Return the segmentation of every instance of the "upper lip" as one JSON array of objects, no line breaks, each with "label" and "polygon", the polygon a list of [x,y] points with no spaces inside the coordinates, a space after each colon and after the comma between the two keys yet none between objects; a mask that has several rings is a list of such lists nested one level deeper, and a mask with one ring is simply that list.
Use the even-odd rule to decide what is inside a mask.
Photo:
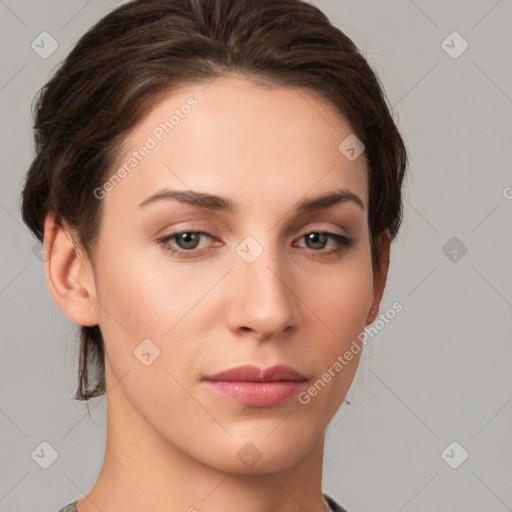
[{"label": "upper lip", "polygon": [[291,367],[286,365],[277,365],[264,369],[249,365],[244,365],[225,370],[205,378],[205,380],[214,381],[244,382],[267,382],[290,381],[304,381],[308,379],[298,371]]}]

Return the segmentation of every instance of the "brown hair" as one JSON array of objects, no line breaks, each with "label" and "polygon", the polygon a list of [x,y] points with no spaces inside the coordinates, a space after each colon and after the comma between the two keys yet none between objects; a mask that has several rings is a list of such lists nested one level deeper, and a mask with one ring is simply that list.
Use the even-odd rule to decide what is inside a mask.
[{"label": "brown hair", "polygon": [[[34,109],[35,156],[27,175],[22,197],[22,218],[41,242],[45,216],[52,211],[69,225],[94,266],[94,246],[102,215],[101,202],[92,192],[109,178],[128,134],[161,96],[186,81],[200,82],[233,72],[278,86],[305,87],[321,95],[347,119],[358,138],[364,143],[368,167],[369,201],[369,222],[373,267],[377,271],[378,253],[377,238],[387,227],[394,239],[402,219],[402,183],[407,167],[406,148],[391,115],[391,110],[379,79],[352,41],[317,8],[301,0],[136,0],[121,6],[104,17],[83,36],[47,84],[39,91]],[[78,387],[75,399],[84,400],[105,393],[103,338],[99,326],[81,326],[81,338]],[[90,388],[88,370],[91,365],[96,369],[96,384]]]}]

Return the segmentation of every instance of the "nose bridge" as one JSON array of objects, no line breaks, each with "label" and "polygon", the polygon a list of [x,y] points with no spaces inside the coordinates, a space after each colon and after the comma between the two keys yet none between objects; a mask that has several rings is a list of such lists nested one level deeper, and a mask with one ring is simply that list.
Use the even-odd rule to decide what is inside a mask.
[{"label": "nose bridge", "polygon": [[247,237],[236,248],[238,259],[234,275],[236,281],[230,318],[232,328],[252,331],[260,336],[267,337],[275,336],[285,329],[298,324],[299,314],[293,289],[293,283],[290,282],[291,274],[284,265],[283,256],[271,240],[272,236],[266,236],[263,244],[253,237]]}]

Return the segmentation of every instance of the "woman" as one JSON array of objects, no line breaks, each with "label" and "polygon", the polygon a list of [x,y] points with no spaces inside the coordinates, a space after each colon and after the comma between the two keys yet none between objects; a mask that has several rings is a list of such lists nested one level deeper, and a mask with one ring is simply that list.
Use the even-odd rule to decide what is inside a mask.
[{"label": "woman", "polygon": [[[351,41],[316,8],[301,0],[141,0],[127,3],[106,16],[83,37],[39,95],[35,113],[36,156],[27,175],[22,204],[23,220],[44,244],[46,281],[55,304],[82,329],[78,400],[106,393],[108,414],[106,454],[97,480],[90,491],[61,510],[82,512],[198,510],[306,511],[345,510],[321,490],[324,431],[343,401],[353,379],[362,348],[361,333],[378,315],[389,263],[390,244],[400,226],[407,155],[377,77]],[[96,369],[96,383],[90,387],[90,369]]]}]

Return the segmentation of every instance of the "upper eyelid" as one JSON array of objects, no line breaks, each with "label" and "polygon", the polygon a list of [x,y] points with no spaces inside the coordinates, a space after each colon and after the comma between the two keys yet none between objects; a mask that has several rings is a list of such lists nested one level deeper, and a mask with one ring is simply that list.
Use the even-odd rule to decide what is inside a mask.
[{"label": "upper eyelid", "polygon": [[[185,225],[176,229],[167,235],[162,235],[162,237],[175,235],[177,234],[189,232],[202,232],[207,234],[210,236],[215,236],[210,232],[218,230],[214,227],[212,227],[212,222],[207,222],[205,228],[196,226],[187,225],[185,220]],[[348,233],[348,229],[340,226],[336,226],[345,232],[339,233],[331,228],[322,227],[320,228],[314,228],[301,230],[302,232],[301,237],[302,235],[314,232],[327,232],[343,236],[350,236]],[[283,234],[288,234],[292,231],[298,232],[297,227],[289,227],[283,231]],[[326,223],[333,224],[333,221],[310,221],[306,223]],[[172,226],[167,226],[167,228],[160,229],[159,232],[163,232]],[[228,230],[232,233],[231,229]]]},{"label": "upper eyelid", "polygon": [[[210,232],[206,230],[195,228],[182,228],[184,229],[179,229],[168,234],[160,236],[159,239],[171,238],[178,235],[188,233],[195,233],[205,235],[215,239],[215,236]],[[338,233],[334,231],[330,230],[326,228],[314,228],[307,230],[303,230],[301,236],[300,234],[299,239],[307,234],[316,233],[323,233],[335,235],[340,236],[348,237],[349,235],[342,233]]]}]

